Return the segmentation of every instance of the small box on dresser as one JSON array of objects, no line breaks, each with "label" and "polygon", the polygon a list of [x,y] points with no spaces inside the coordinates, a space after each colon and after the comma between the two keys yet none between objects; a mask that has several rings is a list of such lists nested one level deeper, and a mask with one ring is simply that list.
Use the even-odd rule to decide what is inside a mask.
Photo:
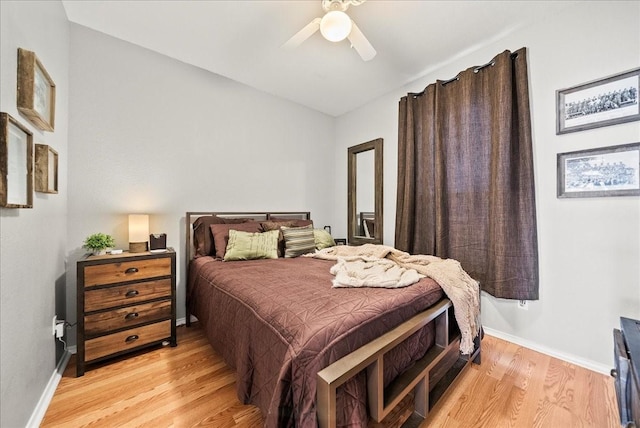
[{"label": "small box on dresser", "polygon": [[77,262],[77,376],[83,376],[87,364],[99,362],[148,347],[168,342],[173,346],[177,346],[176,329],[176,255],[170,247],[165,253],[124,253],[117,255],[94,256],[88,255]]}]

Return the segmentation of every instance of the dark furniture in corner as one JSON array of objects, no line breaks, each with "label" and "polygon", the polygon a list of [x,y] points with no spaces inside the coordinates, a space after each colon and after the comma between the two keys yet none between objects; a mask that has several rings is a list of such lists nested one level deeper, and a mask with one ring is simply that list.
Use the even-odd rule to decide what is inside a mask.
[{"label": "dark furniture in corner", "polygon": [[640,321],[628,318],[622,317],[620,319],[621,330],[614,329],[614,352],[615,368],[611,371],[611,375],[615,378],[615,386],[621,422],[622,426],[628,428],[640,427]]},{"label": "dark furniture in corner", "polygon": [[145,252],[132,254],[127,252],[117,255],[94,256],[88,255],[77,262],[77,376],[83,376],[87,364],[98,362],[155,345],[169,343],[173,346],[177,346],[176,329],[176,254],[172,248],[166,252],[160,253]]}]

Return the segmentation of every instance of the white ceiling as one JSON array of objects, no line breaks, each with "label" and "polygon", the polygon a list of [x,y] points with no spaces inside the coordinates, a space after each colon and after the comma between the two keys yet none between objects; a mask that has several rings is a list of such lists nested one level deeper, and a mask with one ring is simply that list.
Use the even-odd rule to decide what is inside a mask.
[{"label": "white ceiling", "polygon": [[338,116],[354,109],[425,74],[444,63],[502,37],[518,28],[533,23],[579,1],[466,1],[370,0],[359,6],[351,6],[347,11],[377,51],[377,57],[365,63],[346,41],[335,43],[324,40],[318,32],[294,50],[281,49],[281,45],[311,20],[323,14],[320,0],[151,1],[94,1],[62,0],[70,21],[127,41],[333,116]]}]

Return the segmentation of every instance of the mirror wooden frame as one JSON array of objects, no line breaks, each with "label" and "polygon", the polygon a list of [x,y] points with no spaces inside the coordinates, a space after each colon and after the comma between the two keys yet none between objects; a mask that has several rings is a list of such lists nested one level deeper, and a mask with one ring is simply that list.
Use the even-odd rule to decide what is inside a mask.
[{"label": "mirror wooden frame", "polygon": [[[348,241],[350,245],[361,245],[366,243],[377,244],[382,244],[383,238],[383,139],[379,138],[374,140],[354,146],[348,148]],[[358,225],[358,213],[356,212],[357,164],[357,154],[365,152],[370,150],[374,150],[374,211],[375,215],[374,224],[375,236],[372,238],[357,235]]]}]

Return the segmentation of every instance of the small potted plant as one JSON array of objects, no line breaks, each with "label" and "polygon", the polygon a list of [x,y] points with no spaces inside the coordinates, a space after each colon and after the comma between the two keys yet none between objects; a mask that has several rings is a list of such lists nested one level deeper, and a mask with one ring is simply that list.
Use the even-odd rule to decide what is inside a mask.
[{"label": "small potted plant", "polygon": [[91,251],[93,255],[102,255],[106,254],[107,249],[115,246],[114,240],[112,236],[102,233],[96,233],[87,237],[84,242],[83,247]]}]

